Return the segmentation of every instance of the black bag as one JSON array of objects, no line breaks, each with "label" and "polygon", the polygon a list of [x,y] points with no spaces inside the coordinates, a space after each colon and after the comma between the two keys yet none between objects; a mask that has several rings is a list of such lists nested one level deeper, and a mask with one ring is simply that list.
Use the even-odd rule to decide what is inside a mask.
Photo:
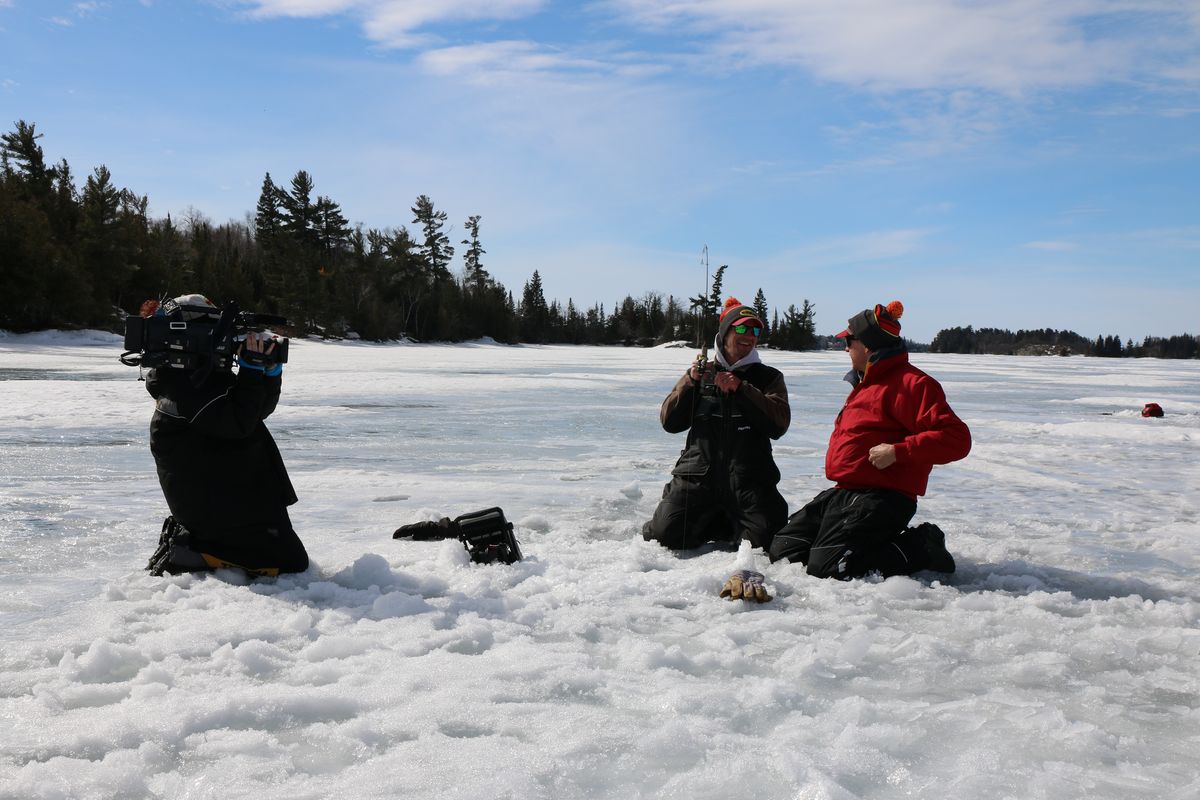
[{"label": "black bag", "polygon": [[513,532],[513,524],[507,521],[501,508],[493,507],[462,515],[452,520],[444,517],[440,520],[410,524],[398,528],[393,535],[393,539],[410,539],[416,541],[423,541],[458,538],[467,550],[473,562],[486,564],[496,562],[511,564],[522,559],[519,544]]}]

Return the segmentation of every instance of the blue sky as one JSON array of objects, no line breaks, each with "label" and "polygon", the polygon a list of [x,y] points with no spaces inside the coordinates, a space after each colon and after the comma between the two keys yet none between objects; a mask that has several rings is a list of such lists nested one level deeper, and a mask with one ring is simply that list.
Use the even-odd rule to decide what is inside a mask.
[{"label": "blue sky", "polygon": [[1200,334],[1200,3],[1191,0],[606,0],[566,3],[543,0],[215,0],[211,2],[0,0],[0,126],[9,131],[18,118],[37,124],[49,160],[68,159],[79,181],[103,163],[119,185],[149,196],[153,215],[200,213],[217,222],[243,218],[256,202],[265,171],[283,185],[301,168],[355,221],[374,228],[411,226],[413,200],[424,193],[448,214],[456,244],[468,215],[481,214],[486,267],[516,293],[537,268],[549,297],[586,306],[652,291],[686,297],[703,288],[702,247],[714,266],[729,263],[725,287],[748,302],[761,287],[773,307],[814,302],[819,331],[833,333],[856,311],[877,302],[905,302],[904,333],[924,342],[945,326],[1070,328],[1090,337]]}]

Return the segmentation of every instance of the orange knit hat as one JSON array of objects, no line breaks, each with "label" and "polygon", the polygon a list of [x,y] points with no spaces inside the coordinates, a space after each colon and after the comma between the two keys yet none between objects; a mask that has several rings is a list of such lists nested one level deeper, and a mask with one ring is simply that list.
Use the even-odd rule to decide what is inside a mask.
[{"label": "orange knit hat", "polygon": [[904,306],[900,301],[894,300],[885,307],[879,304],[875,305],[873,309],[866,309],[850,318],[846,329],[835,335],[840,338],[851,337],[862,341],[869,350],[876,351],[897,346],[903,342],[900,333],[901,328],[899,320],[904,313]]},{"label": "orange knit hat", "polygon": [[718,340],[723,341],[730,328],[735,324],[741,324],[756,323],[760,329],[765,329],[765,324],[759,317],[758,313],[753,307],[742,304],[740,300],[731,296],[726,300],[719,319]]}]

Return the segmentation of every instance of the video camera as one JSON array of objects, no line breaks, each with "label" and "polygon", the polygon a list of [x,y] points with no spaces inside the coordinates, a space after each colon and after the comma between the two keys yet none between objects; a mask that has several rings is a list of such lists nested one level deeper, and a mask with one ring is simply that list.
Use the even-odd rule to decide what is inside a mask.
[{"label": "video camera", "polygon": [[[210,366],[215,369],[226,369],[232,364],[240,345],[249,331],[262,331],[267,325],[288,325],[285,317],[240,311],[236,303],[229,303],[222,311],[207,305],[182,305],[167,299],[149,318],[131,314],[125,318],[124,352],[120,358],[122,364],[150,368],[164,366],[181,369],[193,369]],[[288,338],[275,336],[271,359],[280,364],[288,361]]]},{"label": "video camera", "polygon": [[511,564],[522,559],[519,544],[513,532],[513,524],[507,521],[501,508],[493,507],[462,515],[452,520],[444,517],[440,520],[415,523],[400,527],[393,533],[393,539],[407,539],[415,541],[425,541],[457,538],[464,544],[472,562],[486,564],[497,562]]}]

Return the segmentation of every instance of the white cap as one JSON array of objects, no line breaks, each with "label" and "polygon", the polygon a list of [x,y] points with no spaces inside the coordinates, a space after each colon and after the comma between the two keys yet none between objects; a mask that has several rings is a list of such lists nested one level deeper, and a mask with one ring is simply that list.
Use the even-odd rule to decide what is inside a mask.
[{"label": "white cap", "polygon": [[209,316],[209,314],[202,312],[189,310],[189,307],[204,307],[215,309],[216,307],[208,298],[200,294],[187,294],[173,298],[173,303],[180,308],[184,320],[188,321]]}]

